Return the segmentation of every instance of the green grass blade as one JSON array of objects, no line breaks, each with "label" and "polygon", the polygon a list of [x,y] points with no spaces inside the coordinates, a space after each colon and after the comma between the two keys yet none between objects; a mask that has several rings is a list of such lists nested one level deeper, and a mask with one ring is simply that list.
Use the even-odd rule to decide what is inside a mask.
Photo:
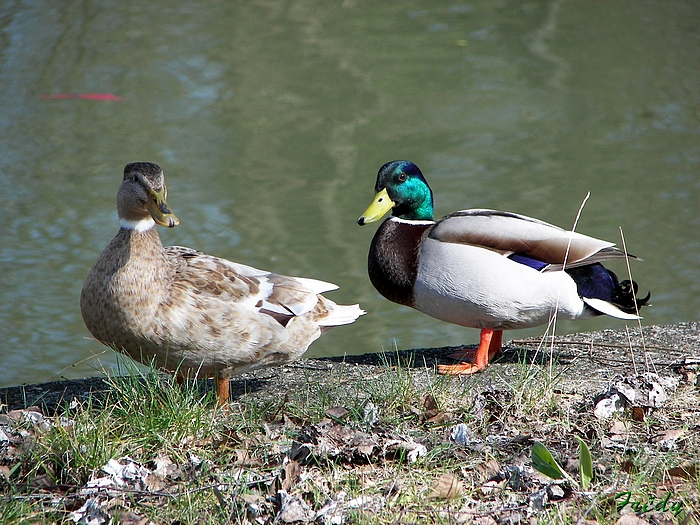
[{"label": "green grass blade", "polygon": [[580,471],[581,487],[585,490],[589,487],[594,478],[593,463],[589,447],[587,445],[580,437],[576,436],[579,442],[579,453]]},{"label": "green grass blade", "polygon": [[560,479],[564,477],[563,471],[557,463],[547,448],[541,442],[536,442],[533,446],[531,453],[531,459],[533,468],[539,472],[553,479]]}]

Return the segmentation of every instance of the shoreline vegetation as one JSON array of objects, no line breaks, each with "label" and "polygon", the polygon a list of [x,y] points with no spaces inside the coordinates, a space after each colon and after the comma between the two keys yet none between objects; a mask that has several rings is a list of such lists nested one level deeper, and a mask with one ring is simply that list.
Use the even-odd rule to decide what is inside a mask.
[{"label": "shoreline vegetation", "polygon": [[[189,381],[179,386],[168,376],[123,359],[123,375],[0,388],[0,523],[158,524],[213,523],[350,523],[599,524],[699,523],[700,509],[700,322],[669,325],[627,329],[575,334],[548,339],[506,341],[504,356],[479,374],[462,378],[435,375],[436,365],[453,362],[448,356],[462,347],[394,351],[341,358],[308,359],[232,379],[230,410],[217,408],[212,380]],[[534,443],[542,443],[566,473],[556,481],[533,469],[531,455]],[[579,440],[591,449],[593,481],[579,481]]]}]

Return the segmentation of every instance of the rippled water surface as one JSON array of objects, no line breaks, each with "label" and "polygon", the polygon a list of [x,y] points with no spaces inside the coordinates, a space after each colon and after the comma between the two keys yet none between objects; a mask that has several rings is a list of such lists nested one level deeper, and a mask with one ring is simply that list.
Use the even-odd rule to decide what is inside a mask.
[{"label": "rippled water surface", "polygon": [[[170,204],[182,223],[177,229],[160,231],[164,243],[185,245],[275,272],[319,278],[342,286],[330,296],[338,302],[359,302],[369,313],[352,326],[335,329],[313,344],[308,355],[336,355],[477,342],[477,331],[449,325],[383,300],[366,277],[366,254],[375,226],[358,227],[355,221],[371,200],[377,169],[386,161],[405,157],[419,164],[434,189],[437,215],[471,206],[516,211],[570,228],[586,192],[591,191],[577,230],[619,243],[620,226],[629,250],[645,259],[632,269],[644,292],[651,288],[654,306],[645,312],[645,325],[690,320],[700,317],[700,8],[696,2],[669,1],[547,2],[431,2],[294,1],[190,4],[166,2],[4,2],[0,8],[0,386],[96,374],[115,365],[115,356],[90,339],[79,312],[79,291],[89,269],[118,228],[114,199],[125,163],[136,160],[157,161],[166,171]],[[620,321],[603,319],[558,325],[561,332],[622,326]],[[109,93],[120,99],[46,98],[55,94]],[[541,334],[542,330],[506,333],[506,338]]]}]

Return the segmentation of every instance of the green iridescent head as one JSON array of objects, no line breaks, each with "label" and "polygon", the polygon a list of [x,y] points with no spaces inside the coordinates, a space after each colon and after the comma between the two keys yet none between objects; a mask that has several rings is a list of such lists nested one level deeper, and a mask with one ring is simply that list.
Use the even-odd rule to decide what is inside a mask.
[{"label": "green iridescent head", "polygon": [[372,203],[358,220],[358,224],[362,225],[377,221],[391,209],[394,217],[409,220],[433,220],[433,201],[432,192],[427,182],[418,167],[410,161],[396,160],[383,165],[379,170],[375,187],[376,194]]}]

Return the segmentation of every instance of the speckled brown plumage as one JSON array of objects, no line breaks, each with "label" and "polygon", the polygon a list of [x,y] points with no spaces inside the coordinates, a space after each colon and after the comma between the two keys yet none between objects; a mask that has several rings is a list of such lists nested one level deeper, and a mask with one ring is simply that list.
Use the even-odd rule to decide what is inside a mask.
[{"label": "speckled brown plumage", "polygon": [[81,295],[81,310],[87,329],[101,342],[127,354],[139,362],[154,362],[158,366],[181,375],[205,374],[216,376],[219,383],[219,396],[228,398],[228,378],[232,375],[263,367],[284,364],[298,358],[328,327],[351,323],[364,313],[357,305],[338,305],[319,294],[338,287],[321,281],[277,275],[182,247],[163,247],[153,223],[175,226],[178,222],[165,203],[165,187],[162,172],[157,165],[150,163],[128,164],[118,196],[118,208],[122,227],[105,249],[87,276]]}]

